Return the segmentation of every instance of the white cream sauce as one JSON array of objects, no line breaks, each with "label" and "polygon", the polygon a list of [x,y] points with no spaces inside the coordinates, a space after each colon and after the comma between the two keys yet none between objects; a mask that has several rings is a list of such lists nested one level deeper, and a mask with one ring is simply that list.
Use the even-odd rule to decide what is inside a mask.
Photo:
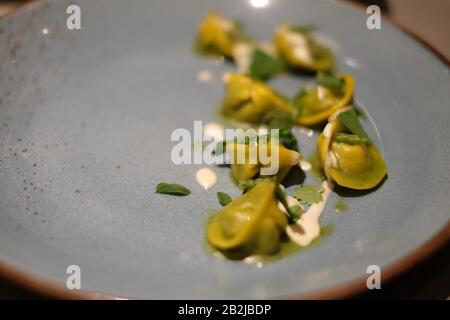
[{"label": "white cream sauce", "polygon": [[303,159],[302,158],[299,162],[299,165],[301,169],[305,172],[309,171],[313,168],[312,167],[311,163]]},{"label": "white cream sauce", "polygon": [[206,190],[210,189],[213,186],[217,183],[218,179],[216,174],[210,169],[206,167],[204,167],[196,171],[196,181]]},{"label": "white cream sauce", "polygon": [[213,79],[213,74],[208,70],[200,70],[197,74],[197,80],[202,83],[206,83],[212,81]]},{"label": "white cream sauce", "polygon": [[293,130],[296,132],[298,132],[303,135],[304,135],[309,138],[313,137],[314,133],[315,132],[311,129],[307,127],[299,126],[301,127],[297,127]]},{"label": "white cream sauce", "polygon": [[219,141],[224,140],[225,134],[225,130],[223,126],[215,122],[211,122],[206,124],[203,126],[203,135],[209,139],[211,139]]},{"label": "white cream sauce", "polygon": [[310,244],[313,240],[319,236],[320,232],[320,228],[319,219],[325,207],[328,198],[331,192],[331,188],[328,181],[324,181],[322,185],[324,189],[323,198],[321,202],[316,204],[312,204],[307,211],[301,217],[295,224],[288,225],[286,231],[290,239],[296,243],[301,246],[306,246]]}]

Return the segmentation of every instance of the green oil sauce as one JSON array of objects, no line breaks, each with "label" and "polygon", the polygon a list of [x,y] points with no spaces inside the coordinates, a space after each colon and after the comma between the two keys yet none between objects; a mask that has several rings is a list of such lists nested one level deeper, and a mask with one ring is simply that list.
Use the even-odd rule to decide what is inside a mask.
[{"label": "green oil sauce", "polygon": [[273,255],[267,256],[261,256],[255,257],[255,263],[264,263],[262,264],[273,262],[293,255],[302,252],[315,248],[319,246],[324,243],[325,239],[333,232],[334,226],[330,225],[321,227],[320,235],[314,239],[309,245],[303,247],[288,239],[286,242],[281,242],[281,246],[280,251]]},{"label": "green oil sauce", "polygon": [[332,233],[334,229],[333,225],[322,226],[319,236],[312,241],[308,246],[303,247],[298,245],[294,242],[288,239],[287,236],[281,241],[280,246],[280,250],[276,253],[272,255],[258,256],[254,256],[248,257],[244,259],[233,259],[232,257],[228,257],[221,252],[210,245],[206,238],[204,239],[203,246],[204,250],[209,254],[213,255],[220,258],[232,260],[238,262],[249,264],[252,264],[260,266],[265,264],[270,263],[289,257],[295,254],[309,250],[317,247],[324,243],[327,237]]},{"label": "green oil sauce", "polygon": [[343,200],[343,199],[339,197],[336,202],[334,207],[335,211],[339,213],[343,213],[347,211],[348,211],[349,207],[348,206]]}]

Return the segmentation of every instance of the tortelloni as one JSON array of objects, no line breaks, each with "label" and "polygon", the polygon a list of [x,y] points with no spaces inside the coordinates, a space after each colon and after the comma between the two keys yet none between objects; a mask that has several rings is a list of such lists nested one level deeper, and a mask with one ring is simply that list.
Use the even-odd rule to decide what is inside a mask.
[{"label": "tortelloni", "polygon": [[320,44],[306,31],[300,28],[288,25],[281,25],[276,29],[274,42],[278,53],[289,66],[294,69],[304,69],[310,71],[327,71],[332,69],[333,65],[333,60],[332,53],[330,49]]},{"label": "tortelloni", "polygon": [[268,86],[263,83],[242,75],[236,73],[232,73],[227,76],[226,83],[226,95],[222,104],[222,111],[223,115],[229,118],[243,122],[255,124],[261,124],[266,116],[275,113],[287,113],[292,114],[293,109],[286,99],[273,90]]},{"label": "tortelloni", "polygon": [[207,227],[207,239],[210,244],[221,252],[227,257],[233,259],[241,259],[253,255],[271,255],[277,253],[280,249],[280,242],[285,231],[287,222],[286,215],[279,208],[275,196],[275,192],[276,184],[272,181],[265,179],[250,190],[230,203],[212,217]]},{"label": "tortelloni", "polygon": [[294,104],[297,108],[297,114],[295,117],[295,122],[301,125],[308,126],[312,126],[320,124],[324,122],[335,112],[351,103],[355,86],[354,78],[348,74],[340,75],[336,77],[332,75],[323,73],[319,73],[317,79],[318,84],[308,91],[303,91],[294,99]]},{"label": "tortelloni", "polygon": [[220,54],[228,58],[231,58],[233,53],[233,48],[237,41],[240,41],[243,35],[238,24],[234,21],[226,18],[215,12],[210,12],[200,24],[198,28],[198,44],[201,50],[208,53]]},{"label": "tortelloni", "polygon": [[[233,178],[239,183],[253,178],[259,175],[263,176],[261,169],[270,167],[278,169],[274,175],[280,182],[283,180],[294,165],[298,165],[302,157],[301,153],[285,148],[282,144],[268,142],[266,145],[253,146],[246,144],[227,144],[226,149],[231,159],[231,167]],[[252,159],[251,148],[254,148],[254,159]],[[278,152],[278,157],[273,157],[273,152]],[[238,158],[240,154],[242,158]]]},{"label": "tortelloni", "polygon": [[350,133],[337,119],[328,123],[323,132],[319,137],[317,143],[319,158],[325,174],[339,185],[348,188],[359,190],[371,189],[377,186],[383,179],[387,173],[387,166],[381,154],[374,144],[367,139],[362,138]]}]

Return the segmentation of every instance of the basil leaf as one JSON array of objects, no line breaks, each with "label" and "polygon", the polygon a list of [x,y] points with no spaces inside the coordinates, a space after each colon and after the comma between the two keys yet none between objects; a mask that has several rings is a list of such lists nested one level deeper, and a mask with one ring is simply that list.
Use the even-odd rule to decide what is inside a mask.
[{"label": "basil leaf", "polygon": [[350,109],[350,110],[340,113],[337,117],[337,121],[338,120],[340,124],[347,128],[350,132],[362,138],[367,139],[369,144],[371,142],[370,139],[367,134],[364,130],[357,117],[357,113],[354,109]]},{"label": "basil leaf", "polygon": [[288,149],[299,152],[298,146],[298,143],[296,138],[293,133],[289,130],[285,129],[280,129],[279,132],[279,141],[282,145]]},{"label": "basil leaf", "polygon": [[185,187],[179,184],[165,183],[160,183],[156,186],[156,190],[155,193],[167,194],[172,195],[181,196],[185,196],[190,195],[191,191]]},{"label": "basil leaf", "polygon": [[328,72],[318,72],[317,75],[316,80],[318,84],[328,88],[329,89],[336,93],[342,93],[344,89],[345,85],[345,81],[342,79],[338,78],[332,74]]},{"label": "basil leaf", "polygon": [[367,138],[361,137],[357,135],[351,134],[340,133],[336,135],[335,139],[337,142],[344,143],[351,145],[363,144],[367,144],[369,141]]},{"label": "basil leaf", "polygon": [[223,192],[217,192],[217,196],[219,203],[223,206],[225,206],[229,204],[232,200],[231,196]]},{"label": "basil leaf", "polygon": [[[298,143],[296,138],[290,130],[282,128],[283,129],[279,129],[279,133],[278,138],[279,143],[290,150],[299,151],[298,147]],[[226,140],[220,141],[216,144],[216,146],[212,152],[215,155],[221,155],[225,150],[227,144],[250,144],[250,136],[244,136],[244,137]],[[256,142],[260,143],[261,140],[266,142],[270,142],[271,137],[270,133],[256,136]]]},{"label": "basil leaf", "polygon": [[289,208],[290,211],[290,215],[292,223],[294,223],[298,221],[303,213],[303,211],[302,207],[298,206],[293,206]]},{"label": "basil leaf", "polygon": [[274,57],[270,55],[259,49],[255,49],[253,53],[252,61],[249,70],[249,76],[255,79],[260,80],[266,80],[275,74],[281,71],[284,67],[284,63],[280,58]]}]

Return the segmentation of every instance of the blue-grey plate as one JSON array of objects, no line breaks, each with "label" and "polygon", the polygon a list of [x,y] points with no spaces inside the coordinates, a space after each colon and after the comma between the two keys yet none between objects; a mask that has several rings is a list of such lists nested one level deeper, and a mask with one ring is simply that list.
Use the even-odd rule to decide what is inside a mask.
[{"label": "blue-grey plate", "polygon": [[[364,288],[368,265],[379,265],[385,280],[408,267],[438,246],[449,237],[450,143],[450,78],[448,66],[414,40],[382,19],[382,30],[369,30],[366,26],[367,14],[358,8],[334,1],[270,0],[266,7],[256,8],[250,4],[259,1],[144,1],[71,0],[67,1],[40,1],[0,20],[0,269],[15,280],[55,295],[96,297],[113,296],[136,298],[261,298],[290,296],[313,297],[340,297]],[[171,133],[176,128],[193,129],[193,120],[214,121],[216,106],[223,95],[222,73],[234,69],[229,63],[221,64],[195,55],[191,49],[197,24],[211,8],[244,22],[249,33],[261,40],[270,40],[276,24],[287,22],[316,25],[318,34],[335,48],[339,68],[354,75],[357,81],[356,102],[367,114],[364,124],[383,153],[389,168],[388,179],[373,193],[344,199],[351,210],[343,214],[335,213],[334,206],[337,196],[333,195],[321,219],[321,225],[334,225],[334,231],[323,244],[260,268],[215,258],[204,249],[204,225],[208,212],[219,208],[215,193],[220,190],[237,196],[240,191],[229,180],[229,169],[212,167],[219,177],[218,185],[205,192],[195,181],[196,165],[174,165],[171,161]],[[270,82],[282,92],[290,96],[301,86],[311,83],[312,77],[283,75]],[[176,197],[154,194],[154,188],[159,181],[180,182],[192,190],[190,197]],[[81,30],[66,29],[66,8],[71,3],[81,7]],[[82,291],[65,289],[69,265],[80,266]],[[314,147],[314,140],[298,133],[302,150],[307,155]],[[211,82],[198,82],[198,73],[207,70],[212,74]]]}]

